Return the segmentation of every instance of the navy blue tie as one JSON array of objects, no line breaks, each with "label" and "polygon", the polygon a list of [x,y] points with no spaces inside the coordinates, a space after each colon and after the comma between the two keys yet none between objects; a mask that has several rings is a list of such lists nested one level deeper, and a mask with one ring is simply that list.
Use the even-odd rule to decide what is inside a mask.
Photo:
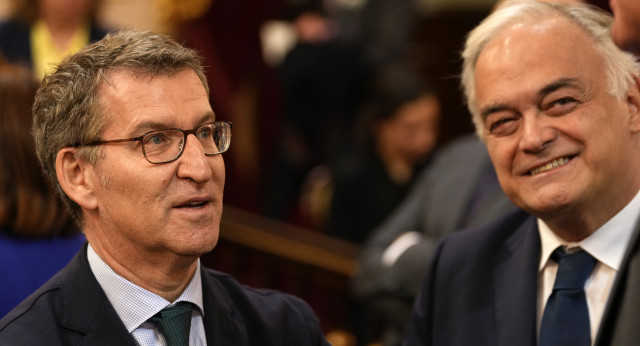
[{"label": "navy blue tie", "polygon": [[550,258],[558,263],[558,270],[552,293],[546,304],[541,323],[539,345],[544,346],[587,346],[591,344],[591,334],[589,316],[584,287],[585,282],[594,268],[596,261],[592,256],[582,250],[567,255],[562,248],[557,248]]},{"label": "navy blue tie", "polygon": [[189,345],[190,328],[192,312],[192,304],[187,302],[180,302],[172,307],[164,309],[149,319],[150,322],[156,324],[163,335],[164,336],[168,346],[182,346]]}]

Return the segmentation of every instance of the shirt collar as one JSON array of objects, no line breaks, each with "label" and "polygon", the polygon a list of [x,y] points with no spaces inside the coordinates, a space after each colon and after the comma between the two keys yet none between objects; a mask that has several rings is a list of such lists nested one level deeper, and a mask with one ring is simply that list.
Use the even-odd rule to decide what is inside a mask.
[{"label": "shirt collar", "polygon": [[539,268],[539,272],[544,268],[549,259],[552,252],[559,246],[564,245],[570,247],[578,246],[586,251],[600,262],[617,271],[619,268],[626,250],[627,245],[636,226],[640,212],[640,191],[638,191],[635,196],[624,208],[587,238],[577,243],[568,243],[556,235],[539,217],[537,221],[541,242],[542,250]]},{"label": "shirt collar", "polygon": [[184,301],[192,303],[198,307],[200,313],[204,316],[200,262],[198,259],[196,270],[189,284],[182,293],[173,303],[155,294],[132,283],[118,274],[100,258],[89,243],[87,254],[90,267],[93,273],[119,317],[123,322],[129,333],[130,333],[151,317],[161,310],[178,302]]}]

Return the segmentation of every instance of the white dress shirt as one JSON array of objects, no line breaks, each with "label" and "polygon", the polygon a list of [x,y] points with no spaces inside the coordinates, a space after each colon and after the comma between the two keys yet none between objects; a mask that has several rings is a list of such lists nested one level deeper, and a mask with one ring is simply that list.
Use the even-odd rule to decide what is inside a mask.
[{"label": "white dress shirt", "polygon": [[198,262],[196,271],[191,281],[182,293],[174,302],[170,302],[163,298],[130,282],[111,269],[97,254],[89,243],[87,252],[89,264],[93,273],[119,317],[139,345],[146,346],[165,346],[166,342],[156,326],[147,320],[163,309],[182,301],[190,302],[196,306],[193,310],[191,322],[190,341],[190,346],[206,346],[206,338],[203,321],[204,316],[200,262]]},{"label": "white dress shirt", "polygon": [[559,264],[550,259],[552,252],[559,246],[565,246],[568,252],[576,251],[580,248],[584,250],[597,260],[595,267],[585,284],[585,291],[589,313],[592,344],[595,339],[614,280],[619,269],[628,244],[640,214],[640,190],[629,204],[617,214],[587,238],[577,243],[569,243],[558,237],[542,220],[538,219],[538,225],[541,241],[541,255],[538,278],[538,306],[537,325],[539,330],[545,305],[552,292]]}]

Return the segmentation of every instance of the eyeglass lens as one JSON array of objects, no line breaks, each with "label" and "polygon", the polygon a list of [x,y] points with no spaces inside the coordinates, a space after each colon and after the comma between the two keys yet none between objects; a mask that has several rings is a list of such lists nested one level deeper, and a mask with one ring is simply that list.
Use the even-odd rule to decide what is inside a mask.
[{"label": "eyeglass lens", "polygon": [[213,155],[222,153],[229,149],[230,141],[230,125],[226,123],[211,123],[202,125],[191,131],[173,129],[154,131],[145,135],[142,139],[143,150],[146,158],[152,163],[162,163],[176,160],[181,154],[184,149],[186,138],[188,134],[194,134],[202,146],[203,150],[206,155]]}]

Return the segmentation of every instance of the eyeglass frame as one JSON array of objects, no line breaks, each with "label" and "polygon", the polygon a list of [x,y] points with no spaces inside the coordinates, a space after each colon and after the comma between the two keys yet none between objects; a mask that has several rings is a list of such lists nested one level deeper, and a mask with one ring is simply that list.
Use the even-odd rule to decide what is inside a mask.
[{"label": "eyeglass frame", "polygon": [[[70,147],[77,148],[85,146],[95,146],[114,143],[136,142],[140,142],[143,154],[143,155],[148,162],[152,164],[161,164],[173,162],[179,159],[183,153],[186,146],[188,135],[192,134],[195,136],[196,132],[203,127],[208,125],[225,124],[229,126],[229,134],[231,134],[232,122],[228,121],[214,121],[201,124],[194,128],[189,130],[187,130],[176,128],[168,128],[149,131],[137,137],[120,139],[91,141],[87,143],[78,143],[68,146]],[[144,146],[143,138],[150,134],[168,130],[181,131],[184,138],[178,155],[173,160],[158,162],[152,162],[147,156]],[[210,156],[218,155],[226,152],[230,147],[230,138],[229,141],[229,146],[223,151],[211,154],[205,153],[205,155]]]}]

